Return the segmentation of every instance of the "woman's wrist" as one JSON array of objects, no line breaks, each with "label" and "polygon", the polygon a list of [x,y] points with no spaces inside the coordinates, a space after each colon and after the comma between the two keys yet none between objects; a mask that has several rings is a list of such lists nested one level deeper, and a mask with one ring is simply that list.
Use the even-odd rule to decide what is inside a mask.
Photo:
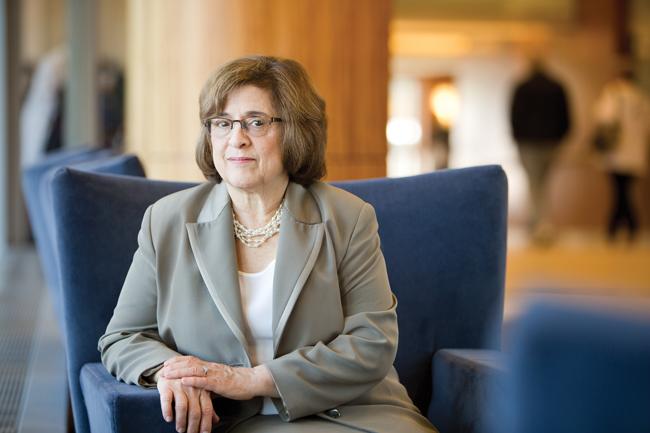
[{"label": "woman's wrist", "polygon": [[157,370],[151,378],[153,382],[153,383],[157,384],[159,381],[160,375],[161,377],[162,368],[161,368]]},{"label": "woman's wrist", "polygon": [[279,394],[272,376],[268,368],[263,364],[251,368],[252,374],[252,385],[256,395],[266,397],[279,397]]}]

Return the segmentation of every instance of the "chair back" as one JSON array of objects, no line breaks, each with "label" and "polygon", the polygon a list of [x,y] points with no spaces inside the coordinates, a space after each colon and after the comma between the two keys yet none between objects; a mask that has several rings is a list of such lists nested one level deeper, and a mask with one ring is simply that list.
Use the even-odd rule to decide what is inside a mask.
[{"label": "chair back", "polygon": [[49,189],[46,179],[50,173],[61,167],[95,159],[100,159],[112,155],[111,151],[93,149],[84,147],[70,150],[61,150],[49,153],[38,163],[25,167],[22,171],[22,189],[36,247],[41,264],[46,284],[50,292],[50,296],[55,306],[55,311],[59,320],[62,316],[58,301],[58,295],[59,289],[57,267],[53,238],[48,230],[51,225],[51,217],[52,213],[51,204],[48,197]]},{"label": "chair back", "polygon": [[382,249],[386,260],[391,288],[398,299],[399,343],[395,365],[401,381],[420,410],[426,414],[432,395],[432,361],[434,353],[443,348],[498,348],[503,311],[506,253],[507,199],[507,179],[499,166],[482,166],[439,171],[417,176],[334,183],[372,204],[377,212]]},{"label": "chair back", "polygon": [[53,220],[52,195],[50,187],[52,179],[56,171],[62,167],[73,167],[80,170],[104,173],[118,174],[145,177],[144,170],[137,156],[128,154],[116,155],[112,150],[82,148],[71,151],[57,151],[39,163],[26,168],[22,174],[24,195],[38,253],[46,284],[55,313],[61,327],[63,327],[63,316],[58,268],[58,252],[55,246],[55,228]]},{"label": "chair back", "polygon": [[[431,363],[434,352],[442,347],[497,347],[502,310],[505,261],[506,191],[505,175],[498,166],[452,170],[399,179],[384,179],[335,183],[371,203],[377,211],[384,254],[386,258],[391,286],[399,300],[400,339],[396,365],[401,378],[415,402],[425,414],[431,395]],[[155,181],[124,176],[112,176],[64,169],[57,172],[52,186],[60,256],[70,382],[77,433],[89,432],[79,381],[79,371],[84,364],[101,360],[96,345],[110,319],[135,250],[142,217],[147,207],[161,197],[195,184]]]}]

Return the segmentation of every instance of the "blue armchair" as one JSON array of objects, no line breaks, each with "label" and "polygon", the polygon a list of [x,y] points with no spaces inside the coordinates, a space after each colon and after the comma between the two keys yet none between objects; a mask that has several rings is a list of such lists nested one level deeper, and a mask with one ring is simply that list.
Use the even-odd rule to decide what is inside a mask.
[{"label": "blue armchair", "polygon": [[650,301],[632,302],[601,298],[595,303],[587,297],[578,301],[562,302],[557,299],[537,300],[515,324],[507,357],[508,372],[493,383],[491,395],[492,409],[497,416],[490,422],[490,432],[498,433],[575,433],[580,432],[599,433],[616,432],[635,433],[650,432]]},{"label": "blue armchair", "polygon": [[[505,266],[507,189],[505,173],[496,165],[437,172],[413,177],[335,183],[371,203],[376,210],[391,286],[399,301],[398,311],[400,335],[396,366],[401,379],[415,403],[435,424],[450,426],[444,433],[455,431],[451,414],[436,413],[432,404],[436,397],[434,354],[443,348],[498,349],[502,315]],[[62,169],[57,172],[52,182],[63,295],[69,373],[76,432],[174,432],[174,427],[161,418],[157,391],[119,383],[99,362],[97,343],[111,316],[134,251],[142,216],[147,206],[159,198],[193,184],[155,181],[125,176],[112,176]],[[466,359],[481,359],[482,350]]]},{"label": "blue armchair", "polygon": [[[79,170],[101,173],[117,174],[144,177],[144,170],[138,158],[134,155],[117,155],[109,150],[92,149],[84,147],[80,149],[68,150],[54,152],[38,163],[24,169],[22,175],[22,184],[29,217],[51,302],[62,331],[64,327],[62,295],[59,278],[59,258],[56,246],[56,231],[53,219],[53,211],[52,196],[50,187],[52,179],[57,171],[63,167],[73,167]],[[60,397],[69,399],[70,395]],[[73,421],[68,419],[68,424]]]}]

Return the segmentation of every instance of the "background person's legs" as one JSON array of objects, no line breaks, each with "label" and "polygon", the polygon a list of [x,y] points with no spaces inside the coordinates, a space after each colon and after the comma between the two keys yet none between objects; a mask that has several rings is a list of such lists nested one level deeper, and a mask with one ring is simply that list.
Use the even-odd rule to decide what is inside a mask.
[{"label": "background person's legs", "polygon": [[627,174],[612,172],[610,176],[612,184],[613,199],[613,203],[608,224],[607,232],[609,240],[614,240],[619,229],[627,227],[630,241],[634,239],[638,230],[638,219],[636,216],[634,207],[631,198],[631,193],[634,177]]},{"label": "background person's legs", "polygon": [[545,200],[548,175],[555,156],[555,146],[548,143],[530,143],[520,143],[519,148],[521,161],[528,177],[530,196],[530,213],[528,221],[528,229],[530,234],[535,238],[540,237],[537,235],[545,235],[540,231],[544,231],[546,226],[550,224],[545,218]]}]

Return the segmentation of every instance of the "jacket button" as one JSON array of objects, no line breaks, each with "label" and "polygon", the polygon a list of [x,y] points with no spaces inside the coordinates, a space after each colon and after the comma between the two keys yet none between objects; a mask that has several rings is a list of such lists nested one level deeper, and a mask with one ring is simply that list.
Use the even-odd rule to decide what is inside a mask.
[{"label": "jacket button", "polygon": [[341,415],[340,411],[337,409],[330,409],[329,411],[328,409],[325,413],[328,417],[335,418],[339,418]]}]

